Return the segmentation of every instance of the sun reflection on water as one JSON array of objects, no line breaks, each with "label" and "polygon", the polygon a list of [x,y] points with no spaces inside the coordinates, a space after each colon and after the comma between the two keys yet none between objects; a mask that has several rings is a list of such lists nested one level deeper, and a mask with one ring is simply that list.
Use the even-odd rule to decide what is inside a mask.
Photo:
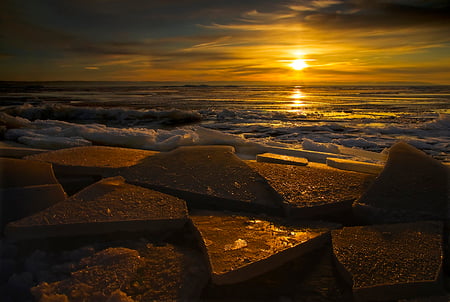
[{"label": "sun reflection on water", "polygon": [[306,105],[306,103],[302,100],[305,96],[305,95],[300,89],[296,88],[291,92],[290,99],[292,99],[292,102],[288,105],[292,110],[293,111],[299,111],[300,109],[300,107],[305,107]]}]

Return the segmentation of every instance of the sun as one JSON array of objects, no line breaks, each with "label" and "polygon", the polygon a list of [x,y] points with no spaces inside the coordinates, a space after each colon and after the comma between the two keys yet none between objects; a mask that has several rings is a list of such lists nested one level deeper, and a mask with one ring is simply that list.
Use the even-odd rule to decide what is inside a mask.
[{"label": "sun", "polygon": [[293,62],[289,65],[295,70],[303,70],[305,68],[309,66],[305,61],[306,60],[300,59],[299,59],[292,61]]}]

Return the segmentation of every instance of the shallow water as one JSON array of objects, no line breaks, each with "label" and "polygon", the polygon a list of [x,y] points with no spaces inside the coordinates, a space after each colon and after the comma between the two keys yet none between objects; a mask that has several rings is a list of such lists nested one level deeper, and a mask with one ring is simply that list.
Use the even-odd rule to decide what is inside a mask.
[{"label": "shallow water", "polygon": [[[450,161],[450,86],[172,86],[138,82],[66,82],[42,83],[1,83],[0,109],[13,115],[20,116],[33,120],[62,120],[77,124],[101,123],[109,128],[146,129],[166,129],[168,137],[174,127],[192,130],[192,124],[240,136],[248,141],[285,147],[301,148],[306,142],[308,146],[314,145],[321,150],[331,144],[360,148],[379,152],[399,140],[404,140],[441,160]],[[58,133],[62,137],[68,134]]]}]

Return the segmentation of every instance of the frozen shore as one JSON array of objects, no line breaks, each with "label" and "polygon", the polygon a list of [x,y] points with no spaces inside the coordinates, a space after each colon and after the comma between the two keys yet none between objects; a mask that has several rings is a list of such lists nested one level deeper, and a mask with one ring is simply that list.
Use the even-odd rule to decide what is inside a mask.
[{"label": "frozen shore", "polygon": [[[447,188],[449,168],[407,144],[399,143],[384,154],[349,148],[336,153],[281,148],[259,149],[254,145],[238,144],[232,146],[189,146],[159,153],[134,149],[88,146],[49,151],[39,150],[22,160],[16,159],[2,172],[10,175],[2,184],[2,190],[27,190],[61,183],[65,191],[72,191],[69,198],[21,219],[9,223],[1,240],[2,268],[0,293],[14,302],[32,299],[39,301],[145,301],[149,300],[280,299],[290,300],[319,299],[323,301],[364,301],[369,297],[377,297],[378,301],[413,298],[448,299],[450,292],[448,229],[449,216]],[[289,155],[277,163],[241,160],[235,155],[240,149],[247,157],[263,151],[276,151]],[[349,171],[356,164],[349,159],[356,157],[378,162],[386,161],[381,172],[364,173]],[[24,202],[24,209],[46,195],[35,191]],[[310,157],[300,165],[291,165],[290,156]],[[326,165],[328,157],[343,165],[346,170],[337,169]],[[19,171],[21,167],[31,169],[26,180]],[[2,200],[2,211],[9,211],[8,200]],[[18,145],[10,144],[10,153]],[[31,168],[38,161],[40,169]]]}]

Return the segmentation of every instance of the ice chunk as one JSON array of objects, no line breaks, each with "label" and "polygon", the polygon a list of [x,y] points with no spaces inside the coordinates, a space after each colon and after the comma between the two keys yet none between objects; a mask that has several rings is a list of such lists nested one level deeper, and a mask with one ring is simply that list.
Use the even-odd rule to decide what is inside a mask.
[{"label": "ice chunk", "polygon": [[198,252],[187,249],[178,248],[172,245],[156,246],[149,244],[135,243],[133,249],[126,247],[112,247],[99,251],[93,255],[82,259],[75,270],[70,273],[69,277],[60,281],[50,283],[44,282],[32,288],[31,291],[36,300],[40,301],[44,296],[65,295],[71,301],[186,301],[197,300],[201,291],[206,284],[208,277],[206,267]]},{"label": "ice chunk", "polygon": [[328,241],[329,231],[339,225],[321,222],[297,224],[288,224],[282,221],[270,221],[253,217],[249,217],[211,212],[207,213],[192,213],[191,218],[197,231],[210,266],[213,284],[229,284],[241,282],[257,276],[274,269],[300,256],[320,247]]},{"label": "ice chunk", "polygon": [[187,221],[187,209],[184,201],[175,197],[158,192],[124,183],[123,177],[116,177],[102,180],[88,187],[65,201],[60,202],[45,210],[17,221],[9,223],[5,230],[6,236],[17,239],[60,237],[112,233],[120,231],[145,231],[157,233],[164,233],[182,228]]},{"label": "ice chunk", "polygon": [[384,169],[373,184],[354,206],[354,212],[361,219],[367,222],[402,222],[429,219],[448,219],[448,200],[449,168],[438,161],[428,156],[421,151],[401,141],[390,148],[388,160]]},{"label": "ice chunk", "polygon": [[27,119],[19,117],[15,117],[3,112],[0,112],[0,125],[5,125],[7,129],[18,128],[26,128],[30,127],[32,123]]},{"label": "ice chunk", "polygon": [[326,163],[326,159],[330,157],[335,158],[349,158],[349,156],[345,155],[329,153],[324,152],[314,151],[299,149],[294,149],[278,147],[268,146],[264,146],[263,152],[271,153],[290,156],[299,157],[304,157],[309,161],[322,163]]},{"label": "ice chunk", "polygon": [[20,187],[0,189],[0,206],[2,210],[1,213],[1,226],[11,221],[28,216],[45,209],[53,205],[66,199],[67,195],[60,184],[50,184],[46,185],[43,185]]},{"label": "ice chunk", "polygon": [[351,160],[345,159],[331,158],[327,158],[327,165],[331,167],[337,168],[343,170],[355,171],[356,172],[374,174],[378,175],[383,169],[383,167],[385,166],[376,164],[370,163]]},{"label": "ice chunk", "polygon": [[308,164],[308,160],[306,158],[300,157],[281,155],[270,153],[265,153],[263,154],[258,154],[256,158],[258,162],[264,162],[273,163],[284,164],[293,165],[304,166]]},{"label": "ice chunk", "polygon": [[52,169],[52,164],[29,160],[6,158],[0,158],[0,166],[1,170],[0,177],[0,188],[6,188],[30,186],[37,185],[58,184]]},{"label": "ice chunk", "polygon": [[32,160],[48,162],[52,164],[58,176],[91,175],[99,176],[114,169],[127,167],[135,165],[145,158],[149,156],[157,154],[157,152],[152,151],[124,148],[100,146],[88,146],[86,147],[78,147],[58,150],[26,157],[27,159]]},{"label": "ice chunk", "polygon": [[25,156],[36,154],[44,152],[45,152],[49,151],[45,149],[40,149],[32,148],[26,145],[13,142],[14,141],[0,141],[0,157],[6,157],[21,158]]},{"label": "ice chunk", "polygon": [[45,136],[22,136],[18,138],[18,142],[22,143],[29,146],[37,148],[50,149],[58,149],[75,147],[82,146],[89,146],[93,144],[89,141],[80,137],[59,137]]},{"label": "ice chunk", "polygon": [[115,173],[124,176],[128,182],[142,186],[159,190],[169,194],[177,196],[187,201],[190,206],[198,208],[223,209],[258,212],[281,212],[281,202],[279,197],[265,181],[262,177],[250,168],[234,154],[232,146],[196,146],[194,147],[182,147],[169,152],[163,152],[147,158],[133,167],[121,169]]},{"label": "ice chunk", "polygon": [[439,293],[442,291],[442,224],[434,222],[422,222],[402,224],[346,227],[341,230],[332,231],[333,250],[338,267],[344,278],[352,287],[354,295],[357,301],[378,301],[395,300]]},{"label": "ice chunk", "polygon": [[387,158],[387,153],[379,152],[381,153],[369,151],[357,148],[352,148],[341,146],[339,146],[340,153],[363,159],[364,161],[368,160],[374,162],[385,162]]},{"label": "ice chunk", "polygon": [[354,200],[358,199],[366,189],[369,182],[375,177],[365,174],[338,170],[321,164],[311,163],[307,166],[296,166],[254,162],[250,161],[246,163],[265,178],[272,187],[283,197],[287,214],[294,217],[309,218],[323,218],[337,220],[348,219],[351,213],[351,206]]},{"label": "ice chunk", "polygon": [[338,154],[340,153],[339,148],[337,145],[328,143],[319,143],[307,138],[304,138],[302,144],[302,148],[306,150],[323,152],[326,153],[333,153]]}]

